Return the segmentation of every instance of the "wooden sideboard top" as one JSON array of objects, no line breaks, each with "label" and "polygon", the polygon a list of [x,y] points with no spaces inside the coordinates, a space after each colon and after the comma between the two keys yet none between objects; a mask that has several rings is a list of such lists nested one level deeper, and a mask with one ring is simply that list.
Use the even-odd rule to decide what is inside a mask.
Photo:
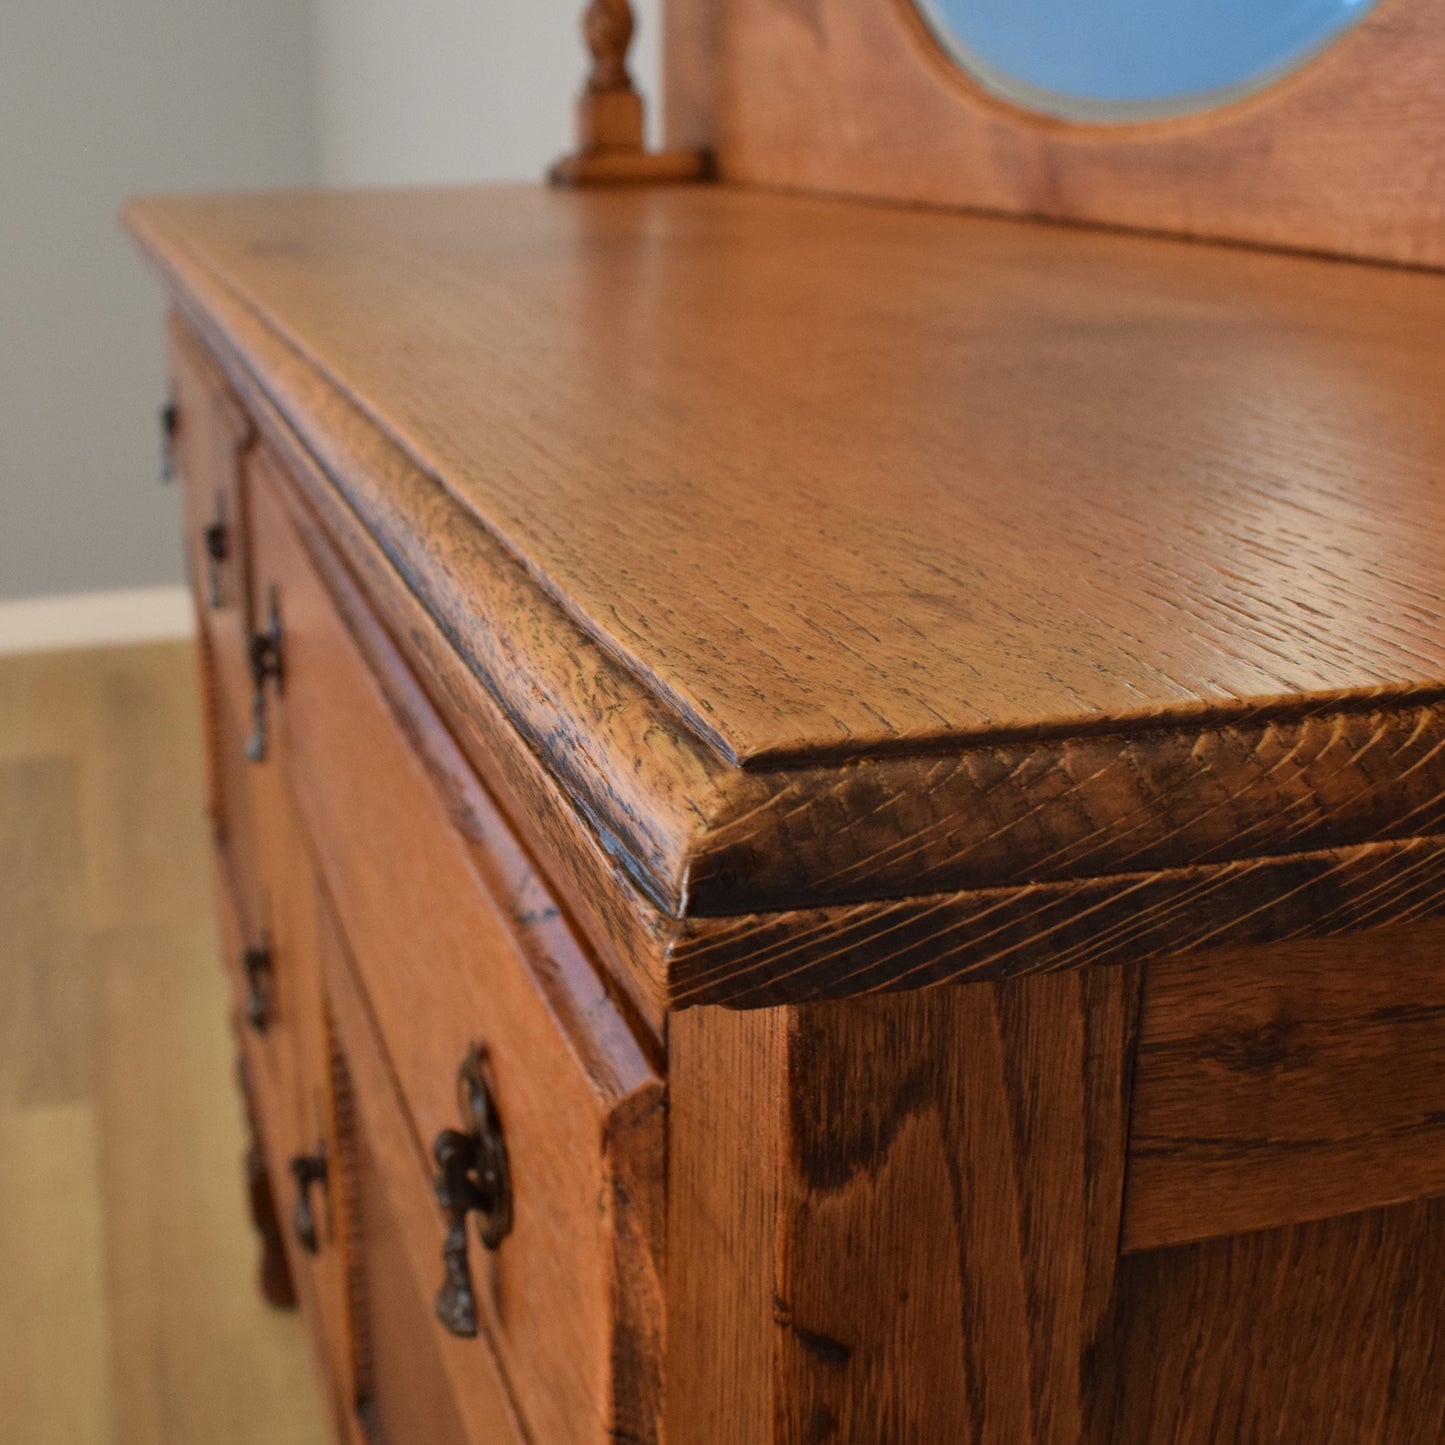
[{"label": "wooden sideboard top", "polygon": [[1437,832],[1445,831],[1445,492],[1445,276],[1070,229],[702,186],[572,193],[535,187],[145,201],[129,220],[232,375],[283,419],[526,745],[512,787],[554,786],[575,814],[545,825],[558,856],[609,859],[621,898],[595,902],[602,927],[662,1007],[703,1000],[756,1003],[1368,925],[1439,908]]}]

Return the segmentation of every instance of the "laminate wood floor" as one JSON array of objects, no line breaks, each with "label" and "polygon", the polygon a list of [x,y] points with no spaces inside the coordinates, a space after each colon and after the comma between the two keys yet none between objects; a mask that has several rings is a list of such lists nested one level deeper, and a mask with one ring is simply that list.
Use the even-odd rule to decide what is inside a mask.
[{"label": "laminate wood floor", "polygon": [[227,1018],[228,1001],[212,921],[196,679],[189,644],[162,644],[0,657],[0,1441],[23,1445],[308,1445],[328,1438],[311,1358],[298,1317],[265,1307],[255,1287],[256,1247],[244,1206],[242,1125]]}]

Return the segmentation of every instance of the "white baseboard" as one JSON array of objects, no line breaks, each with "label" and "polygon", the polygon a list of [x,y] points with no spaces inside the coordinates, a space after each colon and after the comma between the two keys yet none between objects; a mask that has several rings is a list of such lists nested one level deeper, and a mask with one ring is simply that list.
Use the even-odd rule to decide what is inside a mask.
[{"label": "white baseboard", "polygon": [[188,588],[177,585],[0,601],[0,655],[81,647],[129,644],[188,638],[194,633],[194,611]]}]

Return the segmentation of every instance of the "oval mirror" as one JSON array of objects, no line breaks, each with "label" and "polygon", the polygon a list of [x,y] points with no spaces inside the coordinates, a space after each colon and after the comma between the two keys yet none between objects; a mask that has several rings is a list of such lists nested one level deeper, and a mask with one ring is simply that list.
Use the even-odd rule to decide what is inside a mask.
[{"label": "oval mirror", "polygon": [[999,96],[1039,112],[1074,120],[1121,123],[1174,116],[1214,107],[1264,87],[1311,59],[1371,9],[1376,0],[913,0],[942,45],[962,68]]}]

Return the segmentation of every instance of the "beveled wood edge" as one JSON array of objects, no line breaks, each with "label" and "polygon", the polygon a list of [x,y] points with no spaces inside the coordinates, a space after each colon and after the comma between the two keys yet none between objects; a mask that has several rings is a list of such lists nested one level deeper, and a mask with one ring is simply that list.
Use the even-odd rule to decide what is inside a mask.
[{"label": "beveled wood edge", "polygon": [[367,604],[380,614],[390,642],[417,676],[426,680],[428,698],[499,808],[598,956],[604,981],[615,994],[640,1037],[647,1033],[659,1055],[665,1044],[665,1012],[652,961],[663,952],[668,921],[641,892],[618,879],[616,861],[599,845],[553,777],[541,768],[490,694],[480,687],[431,614],[398,580],[386,554],[269,403],[256,402],[267,440],[284,456],[289,474],[316,512],[322,529],[352,575],[368,579]]},{"label": "beveled wood edge", "polygon": [[[419,472],[377,428],[197,262],[148,234],[131,210],[125,217],[170,287],[173,302],[202,337],[313,505],[345,561],[361,579],[399,649],[425,680],[435,706],[601,954],[610,972],[657,1035],[663,1030],[665,988],[658,969],[673,922],[655,897],[668,895],[638,861],[676,856],[680,847],[657,833],[680,819],[613,797],[601,827],[588,808],[592,793],[582,769],[602,771],[608,760],[581,749],[549,753],[550,767],[540,760],[534,739],[564,733],[583,708],[578,677],[597,679],[599,707],[616,707],[634,720],[653,746],[675,745],[682,757],[681,771],[702,792],[709,781],[707,750],[660,715],[656,705],[589,640],[568,629],[568,620],[434,482]],[[561,673],[568,708],[530,686],[522,689],[533,717],[504,705],[496,675],[530,678],[545,663],[505,646],[499,630],[477,620],[476,598],[460,584],[438,606],[435,596],[421,597],[408,576],[407,562],[431,562],[416,514],[439,527],[461,525],[476,587],[485,595],[499,594],[499,613],[512,618],[533,607],[575,643],[586,663]],[[369,520],[363,523],[355,495],[337,482],[338,473],[378,483],[365,498]],[[312,387],[305,415],[282,399],[299,376]],[[415,509],[410,515],[388,498],[387,486],[404,493]],[[626,787],[636,777],[630,761],[618,779]],[[528,629],[518,640],[523,649],[538,634]]]},{"label": "beveled wood edge", "polygon": [[[342,624],[355,645],[398,728],[410,740],[415,757],[429,775],[459,833],[476,851],[476,870],[487,878],[491,895],[553,1023],[596,1090],[626,1119],[624,1101],[640,1097],[644,1111],[660,1100],[649,1088],[660,1081],[661,1034],[649,1019],[641,1038],[632,1009],[621,1011],[603,991],[607,972],[598,969],[565,913],[560,914],[545,875],[528,853],[509,839],[516,856],[506,860],[489,841],[502,827],[486,828],[483,815],[500,813],[481,773],[462,752],[450,730],[423,721],[434,706],[367,601],[320,518],[264,443],[257,456]],[[530,907],[539,897],[527,887],[526,871],[535,874],[547,906],[541,916],[530,916],[502,900],[524,899]]]},{"label": "beveled wood edge", "polygon": [[1273,857],[1045,884],[987,889],[730,918],[685,920],[669,953],[667,971],[671,1007],[713,1004],[753,1008],[949,983],[988,982],[1068,969],[1144,962],[1181,954],[1378,929],[1445,915],[1445,834]]},{"label": "beveled wood edge", "polygon": [[[688,867],[688,917],[702,918],[1024,883],[1058,882],[1243,860],[1445,831],[1445,702],[1422,691],[1421,700],[1384,703],[1337,701],[1312,714],[1278,718],[1267,711],[1197,730],[1185,728],[979,746],[950,755],[887,757],[838,768],[751,775],[760,798],[715,819]],[[767,869],[748,875],[750,859],[767,858]]]},{"label": "beveled wood edge", "polygon": [[[1140,731],[972,746],[946,755],[916,753],[761,769],[733,767],[574,620],[454,495],[432,477],[220,276],[127,210],[126,221],[302,483],[419,672],[440,678],[442,711],[466,748],[650,1027],[660,1034],[666,1010],[703,1001],[755,1005],[1110,960],[1073,947],[1042,963],[1046,937],[1016,939],[1005,964],[992,944],[1005,912],[1017,930],[1035,909],[1068,897],[1084,908],[1136,909],[1145,901],[1171,918],[1202,879],[1273,878],[1289,862],[1393,837],[1398,848],[1445,827],[1445,705],[1430,694],[1318,698],[1267,708],[1242,706],[1206,725],[1158,724]],[[1356,771],[1344,805],[1322,804],[1315,772],[1331,748]],[[1160,804],[1182,775],[1197,784],[1178,810]],[[1214,753],[1217,792],[1198,789],[1199,760]],[[1263,886],[1256,914],[1284,905]],[[900,948],[921,917],[938,925]],[[1305,933],[1262,926],[1258,940]],[[1038,772],[1039,787],[1018,786],[1020,769]],[[1197,947],[1186,931],[1167,952]],[[1418,749],[1413,765],[1400,766],[1401,747]],[[851,949],[853,968],[835,965],[840,948]],[[900,800],[880,814],[879,796]]]},{"label": "beveled wood edge", "polygon": [[312,470],[339,496],[353,520],[344,541],[364,530],[379,549],[393,575],[369,579],[415,596],[470,672],[585,816],[598,843],[660,909],[673,913],[683,890],[682,871],[709,819],[722,809],[724,780],[738,771],[580,625],[442,482],[415,464],[400,445],[221,275],[146,223],[132,204],[125,220],[170,286],[176,301],[246,401],[284,428],[282,453],[305,455]]}]

